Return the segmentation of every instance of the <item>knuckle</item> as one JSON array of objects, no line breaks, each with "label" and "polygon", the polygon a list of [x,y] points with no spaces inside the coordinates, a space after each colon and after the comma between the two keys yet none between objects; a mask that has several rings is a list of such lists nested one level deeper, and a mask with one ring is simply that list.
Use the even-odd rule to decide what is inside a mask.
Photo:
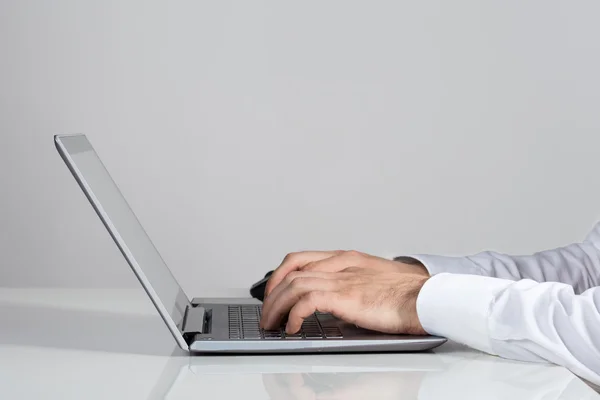
[{"label": "knuckle", "polygon": [[304,267],[303,265],[302,270],[307,271],[314,271],[317,267],[318,265],[315,261],[307,263]]},{"label": "knuckle", "polygon": [[303,286],[306,282],[307,278],[299,277],[295,277],[291,282],[289,286],[293,289],[297,289]]},{"label": "knuckle", "polygon": [[364,255],[364,254],[358,251],[354,250],[348,250],[350,251],[346,251],[345,254],[349,259],[359,259],[363,257]]},{"label": "knuckle", "polygon": [[305,281],[306,277],[304,275],[301,271],[291,271],[284,279],[284,283],[287,285],[291,286],[295,286]]},{"label": "knuckle", "polygon": [[291,272],[285,276],[287,277],[283,278],[284,284],[289,285],[298,277],[298,272],[294,271],[295,272]]},{"label": "knuckle", "polygon": [[297,257],[297,253],[296,252],[292,252],[290,253],[289,253],[284,257],[283,262],[289,262],[296,258]]},{"label": "knuckle", "polygon": [[287,275],[290,279],[294,279],[300,276],[301,276],[301,272],[297,271],[293,271],[291,272]]}]

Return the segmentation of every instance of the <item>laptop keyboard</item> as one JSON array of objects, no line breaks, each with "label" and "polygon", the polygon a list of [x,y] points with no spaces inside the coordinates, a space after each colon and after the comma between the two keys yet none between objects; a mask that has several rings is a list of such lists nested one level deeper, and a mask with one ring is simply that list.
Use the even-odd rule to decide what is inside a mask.
[{"label": "laptop keyboard", "polygon": [[309,340],[332,339],[339,339],[343,338],[341,332],[337,326],[337,318],[331,315],[317,312],[313,314],[303,322],[301,329],[298,333],[290,335],[285,333],[285,329],[283,326],[277,330],[263,330],[259,325],[262,309],[262,305],[231,305],[229,308],[229,338],[235,340],[249,339],[260,340]]}]

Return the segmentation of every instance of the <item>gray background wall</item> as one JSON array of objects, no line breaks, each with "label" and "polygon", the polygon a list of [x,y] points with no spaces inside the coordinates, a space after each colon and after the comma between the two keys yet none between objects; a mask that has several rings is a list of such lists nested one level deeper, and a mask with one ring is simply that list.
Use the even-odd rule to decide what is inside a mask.
[{"label": "gray background wall", "polygon": [[600,135],[600,25],[596,24],[600,6],[597,1],[452,1],[401,2],[393,1],[185,1],[5,1],[0,2],[0,179],[2,191],[0,198],[0,286],[134,286],[136,281],[57,154],[52,144],[52,134],[86,132],[171,268],[189,293],[208,285],[246,287],[292,250],[352,248],[385,256],[416,252],[462,254],[491,249],[512,253],[528,253],[581,240],[600,215],[599,157]]}]

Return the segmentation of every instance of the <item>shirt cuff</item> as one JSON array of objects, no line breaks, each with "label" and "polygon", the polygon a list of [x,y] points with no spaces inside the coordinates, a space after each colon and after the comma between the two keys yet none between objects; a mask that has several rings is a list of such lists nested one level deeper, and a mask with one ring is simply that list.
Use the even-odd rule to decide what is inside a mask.
[{"label": "shirt cuff", "polygon": [[480,276],[445,273],[440,273],[428,279],[418,295],[417,302],[417,313],[421,324],[425,331],[432,335],[444,337],[482,351],[493,354],[488,326],[488,315],[496,294],[514,282],[496,278]]},{"label": "shirt cuff", "polygon": [[410,262],[411,259],[419,261],[427,270],[431,276],[439,274],[443,272],[449,272],[455,274],[480,275],[482,274],[476,264],[467,257],[455,257],[439,256],[423,254],[415,254],[401,257],[397,257],[393,260],[405,262]]}]

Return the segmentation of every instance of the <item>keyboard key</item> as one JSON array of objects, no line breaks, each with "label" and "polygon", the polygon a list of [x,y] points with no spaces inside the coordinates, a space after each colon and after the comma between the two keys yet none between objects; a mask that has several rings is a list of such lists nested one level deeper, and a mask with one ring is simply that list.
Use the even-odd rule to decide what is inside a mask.
[{"label": "keyboard key", "polygon": [[322,337],[323,335],[323,333],[319,332],[304,332],[304,336],[308,338]]},{"label": "keyboard key", "polygon": [[284,332],[286,331],[282,331],[282,334],[284,334],[286,339],[302,339],[303,337],[303,336],[302,332],[298,332],[293,334],[288,334]]},{"label": "keyboard key", "polygon": [[320,326],[315,324],[316,325],[312,325],[313,324],[309,325],[303,325],[302,324],[301,329],[306,330],[320,330]]},{"label": "keyboard key", "polygon": [[329,318],[327,318],[319,319],[320,324],[324,329],[326,328],[333,327],[337,327],[339,320],[333,317]]},{"label": "keyboard key", "polygon": [[244,340],[259,340],[263,338],[259,335],[244,335]]},{"label": "keyboard key", "polygon": [[267,339],[281,339],[282,337],[281,331],[277,330],[278,331],[272,330],[270,331],[263,331],[264,338]]},{"label": "keyboard key", "polygon": [[324,337],[320,334],[305,334],[305,338],[308,340],[324,339],[322,338]]}]

